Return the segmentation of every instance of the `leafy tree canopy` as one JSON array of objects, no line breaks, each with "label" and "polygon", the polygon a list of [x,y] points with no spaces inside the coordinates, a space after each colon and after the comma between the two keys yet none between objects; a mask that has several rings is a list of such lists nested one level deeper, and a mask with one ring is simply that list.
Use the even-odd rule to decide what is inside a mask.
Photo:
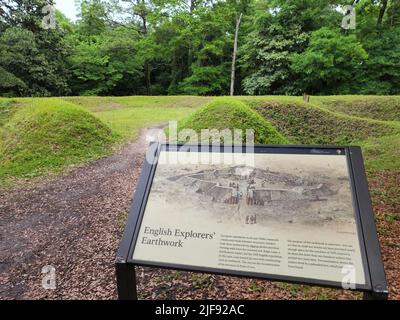
[{"label": "leafy tree canopy", "polygon": [[[400,94],[400,0],[360,0],[355,5],[356,29],[343,30],[341,25],[344,14],[341,8],[354,2],[345,0],[111,0],[76,0],[79,13],[77,22],[70,22],[60,11],[55,11],[56,28],[43,28],[42,22],[48,12],[42,8],[54,4],[54,0],[2,0],[0,6],[0,95],[15,96],[86,95],[190,94],[199,95],[225,95],[230,93],[232,66],[235,71],[235,94],[301,94],[305,92],[315,94],[365,93],[372,94]],[[234,53],[234,43],[239,49]]]}]

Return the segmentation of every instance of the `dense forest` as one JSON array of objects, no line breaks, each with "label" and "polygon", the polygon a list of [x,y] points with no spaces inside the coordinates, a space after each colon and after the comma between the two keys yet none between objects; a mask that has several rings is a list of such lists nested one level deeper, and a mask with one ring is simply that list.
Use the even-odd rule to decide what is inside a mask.
[{"label": "dense forest", "polygon": [[[80,16],[76,22],[71,22],[59,11],[55,12],[55,28],[43,28],[43,7],[54,2],[45,0],[0,0],[0,96],[123,95],[253,95],[270,94],[297,95],[305,92],[311,94],[400,94],[400,0],[361,0],[357,1],[307,0],[87,0],[75,1]],[[342,9],[347,5],[354,5],[356,16],[355,29],[343,28],[342,23],[345,14]]]}]

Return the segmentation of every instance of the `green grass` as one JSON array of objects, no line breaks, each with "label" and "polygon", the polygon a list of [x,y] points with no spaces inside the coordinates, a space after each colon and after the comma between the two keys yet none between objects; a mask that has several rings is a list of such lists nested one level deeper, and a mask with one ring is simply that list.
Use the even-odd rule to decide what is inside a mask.
[{"label": "green grass", "polygon": [[250,98],[244,100],[250,105],[260,114],[266,119],[270,121],[274,126],[294,143],[309,144],[346,144],[350,143],[371,137],[380,137],[393,134],[400,133],[400,126],[396,123],[373,120],[369,120],[330,111],[310,103],[297,102],[283,103],[278,100],[266,100],[258,98]]},{"label": "green grass", "polygon": [[[275,129],[269,122],[264,119],[256,112],[243,103],[235,99],[229,98],[218,98],[207,104],[201,108],[193,112],[193,114],[179,124],[178,130],[191,129],[200,134],[203,129],[218,129],[220,132],[225,129],[230,129],[230,139],[224,143],[242,142],[246,142],[246,129],[254,129],[254,142],[260,144],[283,144],[288,143],[288,140]],[[235,129],[242,131],[241,141],[233,137]],[[219,140],[221,138],[215,137]]]},{"label": "green grass", "polygon": [[400,121],[400,97],[396,96],[332,96],[328,97],[312,97],[310,102],[318,104],[332,111],[342,112],[346,114],[365,118],[388,121]]},{"label": "green grass", "polygon": [[[69,97],[67,98],[32,98],[0,99],[0,186],[8,185],[16,178],[29,178],[61,170],[67,165],[98,158],[111,153],[115,145],[136,137],[141,128],[161,124],[167,124],[169,120],[178,121],[187,115],[197,106],[207,102],[211,98],[193,97]],[[103,136],[94,128],[90,128],[89,118],[96,122],[97,126],[107,131],[108,137]],[[75,139],[76,130],[87,130]],[[93,133],[93,140],[89,135]]]},{"label": "green grass", "polygon": [[157,97],[141,96],[135,96],[133,97],[66,97],[62,99],[77,104],[96,114],[100,119],[110,126],[113,131],[121,136],[122,140],[136,137],[141,128],[159,124],[167,124],[169,120],[177,121],[180,120],[189,114],[196,108],[212,99],[207,97],[179,96],[161,96]]},{"label": "green grass", "polygon": [[64,97],[63,100],[82,106],[93,112],[112,111],[127,108],[179,108],[196,108],[210,101],[213,98],[206,97],[184,96],[135,96],[133,97]]},{"label": "green grass", "polygon": [[[304,103],[301,97],[290,97],[269,96],[265,97],[242,97],[241,100],[245,102],[260,114],[289,139],[291,143],[326,145],[332,144],[349,145],[358,145],[362,147],[367,171],[388,170],[400,170],[400,121],[387,121],[351,115],[351,104],[347,106],[347,113],[336,111],[326,107],[326,102],[337,97],[312,97],[309,103]],[[360,96],[340,97],[343,101],[361,100]],[[391,102],[399,97],[390,97]],[[371,97],[364,99],[370,101]],[[381,97],[380,103],[384,103]],[[381,110],[382,113],[389,112]],[[355,108],[359,108],[356,103]]]},{"label": "green grass", "polygon": [[193,110],[191,108],[181,107],[172,108],[152,107],[139,107],[137,108],[127,108],[108,111],[97,112],[96,115],[114,131],[120,135],[124,139],[132,138],[136,137],[141,128],[151,126],[157,124],[163,124],[167,125],[169,120],[177,121],[183,118]]},{"label": "green grass", "polygon": [[109,127],[92,114],[80,107],[65,102],[56,104],[52,103],[44,103],[39,106],[32,106],[18,107],[17,110],[1,128],[0,152],[0,182],[12,177],[30,177],[40,175],[50,170],[57,170],[68,164],[78,163],[83,160],[96,158],[107,153],[111,144],[116,138]]},{"label": "green grass", "polygon": [[386,215],[385,218],[386,221],[391,223],[395,223],[394,222],[399,220],[399,216],[395,213],[390,213]]},{"label": "green grass", "polygon": [[311,97],[310,103],[304,103],[301,97],[276,96],[221,98],[181,96],[163,97],[139,97],[73,97],[51,98],[0,98],[0,185],[8,178],[37,176],[48,172],[61,170],[66,165],[97,158],[110,153],[115,145],[135,137],[142,128],[162,124],[167,124],[169,120],[179,121],[179,129],[191,128],[199,133],[203,129],[255,129],[255,142],[272,144],[276,143],[313,144],[354,144],[362,147],[368,171],[391,170],[400,170],[400,97],[350,96]]},{"label": "green grass", "polygon": [[16,108],[15,103],[13,100],[10,100],[0,99],[0,127],[4,126],[4,125],[11,117],[17,110],[17,106]]},{"label": "green grass", "polygon": [[400,135],[396,134],[398,135],[386,136],[378,138],[371,138],[358,142],[362,149],[365,160],[365,164],[366,168],[370,171],[387,170],[400,170]]}]

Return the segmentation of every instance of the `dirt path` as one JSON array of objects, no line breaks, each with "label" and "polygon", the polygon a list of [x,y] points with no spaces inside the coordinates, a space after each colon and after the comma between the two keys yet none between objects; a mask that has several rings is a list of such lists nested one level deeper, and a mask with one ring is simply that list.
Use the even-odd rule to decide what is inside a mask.
[{"label": "dirt path", "polygon": [[[129,208],[147,144],[145,129],[136,141],[127,145],[117,154],[84,165],[54,180],[42,183],[38,186],[19,189],[0,194],[0,299],[75,298],[104,299],[116,297],[113,263],[123,228],[126,213]],[[55,266],[57,278],[57,290],[46,290],[42,288],[42,267],[48,265]]]}]

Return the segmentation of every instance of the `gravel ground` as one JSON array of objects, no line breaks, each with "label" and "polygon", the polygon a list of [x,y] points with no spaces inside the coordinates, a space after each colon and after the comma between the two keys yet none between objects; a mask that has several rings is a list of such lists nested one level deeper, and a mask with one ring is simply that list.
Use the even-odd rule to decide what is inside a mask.
[{"label": "gravel ground", "polygon": [[[37,183],[0,193],[0,299],[116,299],[114,267],[114,260],[122,233],[126,217],[147,147],[145,129],[136,141],[128,144],[114,155],[78,167],[63,175]],[[150,268],[138,268],[139,298],[144,299],[336,299],[361,298],[360,294],[316,287],[274,283],[266,281],[172,271]],[[400,299],[399,268],[400,255],[398,239],[400,232],[400,221],[386,218],[394,212],[400,211],[399,203],[395,202],[389,204],[379,193],[373,197],[381,243],[392,299]],[[400,180],[400,173],[389,176],[378,175],[370,177],[370,184],[377,190],[397,190]],[[57,285],[56,290],[46,290],[42,288],[42,267],[49,265],[56,267]]]}]

